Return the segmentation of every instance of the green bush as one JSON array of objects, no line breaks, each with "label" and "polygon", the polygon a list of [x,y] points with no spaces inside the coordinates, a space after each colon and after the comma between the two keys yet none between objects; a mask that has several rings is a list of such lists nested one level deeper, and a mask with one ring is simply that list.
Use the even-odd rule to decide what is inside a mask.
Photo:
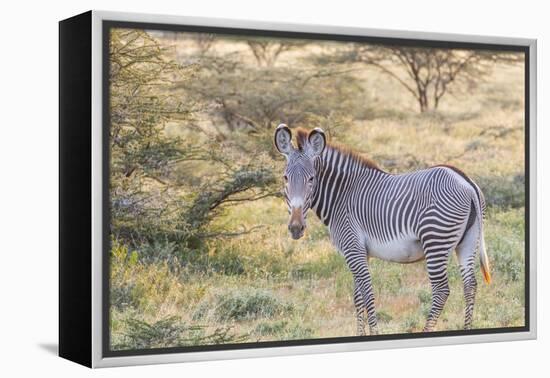
[{"label": "green bush", "polygon": [[488,206],[494,206],[514,208],[519,208],[525,206],[525,178],[524,174],[514,174],[516,175],[502,176],[497,176],[481,177],[476,179],[477,184],[479,185],[483,192]]},{"label": "green bush", "polygon": [[169,262],[173,263],[178,266],[177,258],[181,256],[181,254],[176,243],[165,240],[156,240],[151,243],[142,244],[138,249],[138,253],[140,261],[146,263]]},{"label": "green bush", "polygon": [[259,336],[272,335],[278,335],[284,332],[289,322],[283,319],[282,321],[270,322],[263,322],[258,324],[255,329],[254,333]]},{"label": "green bush", "polygon": [[227,275],[240,275],[245,273],[245,263],[239,253],[240,252],[233,249],[225,249],[209,257],[209,270],[210,270],[216,273]]},{"label": "green bush", "polygon": [[111,249],[111,278],[110,283],[111,287],[110,294],[110,302],[113,307],[120,310],[126,307],[134,307],[138,305],[136,298],[132,295],[135,291],[135,282],[128,279],[128,272],[134,268],[138,262],[138,253],[135,251],[129,252],[127,247],[116,240],[112,240]]},{"label": "green bush", "polygon": [[285,339],[288,340],[293,340],[291,339],[298,340],[309,339],[313,337],[315,331],[311,328],[302,326],[301,324],[295,324],[291,326],[290,326],[285,333]]},{"label": "green bush", "polygon": [[425,321],[421,318],[419,314],[410,314],[407,318],[406,316],[403,326],[406,332],[410,333],[419,331],[418,330],[421,325]]},{"label": "green bush", "polygon": [[518,281],[523,278],[524,268],[524,261],[517,256],[506,241],[499,241],[494,244],[496,248],[496,253],[493,253],[493,263],[494,269],[503,274],[503,275],[507,281]]},{"label": "green bush", "polygon": [[201,319],[209,316],[213,316],[219,321],[228,321],[232,320],[237,321],[248,320],[262,318],[272,318],[276,316],[294,311],[294,306],[279,299],[272,293],[266,290],[251,288],[244,288],[242,289],[235,289],[224,292],[218,293],[212,297],[200,303],[195,312],[194,319]]},{"label": "green bush", "polygon": [[393,318],[393,317],[385,311],[383,310],[379,310],[377,313],[378,322],[379,321],[382,323],[387,323],[394,319]]},{"label": "green bush", "polygon": [[525,230],[524,219],[524,208],[519,209],[512,209],[505,212],[497,212],[492,209],[489,212],[490,222],[486,228],[485,237],[487,247],[487,251],[493,270],[501,274],[494,279],[501,277],[508,282],[514,282],[522,280],[524,275],[524,266],[525,262],[524,255],[524,234]]},{"label": "green bush", "polygon": [[314,333],[312,329],[295,322],[291,323],[285,319],[281,321],[259,323],[254,330],[254,334],[261,339],[263,337],[271,337],[275,336],[279,339],[287,340],[298,339],[307,339],[312,337]]},{"label": "green bush", "polygon": [[247,335],[237,335],[231,332],[231,327],[218,328],[212,331],[201,325],[188,325],[180,321],[179,317],[171,316],[155,322],[147,322],[140,319],[130,318],[123,320],[125,331],[122,337],[113,344],[113,349],[117,350],[124,349],[146,349],[167,347],[231,343],[236,342],[242,342],[247,339]]}]

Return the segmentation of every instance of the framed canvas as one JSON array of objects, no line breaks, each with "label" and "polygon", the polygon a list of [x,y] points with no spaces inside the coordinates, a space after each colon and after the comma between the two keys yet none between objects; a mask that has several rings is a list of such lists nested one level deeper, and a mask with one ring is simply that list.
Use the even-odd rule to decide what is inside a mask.
[{"label": "framed canvas", "polygon": [[528,339],[536,338],[536,40],[443,34],[91,11],[60,22],[60,144],[59,355],[92,368],[114,366]]}]

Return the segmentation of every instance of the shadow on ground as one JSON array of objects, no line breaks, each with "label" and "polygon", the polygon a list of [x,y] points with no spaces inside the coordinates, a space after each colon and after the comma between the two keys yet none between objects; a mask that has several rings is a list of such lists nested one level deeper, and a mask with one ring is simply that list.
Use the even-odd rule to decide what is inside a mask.
[{"label": "shadow on ground", "polygon": [[37,346],[41,349],[51,354],[58,355],[58,352],[59,348],[57,343],[41,343]]}]

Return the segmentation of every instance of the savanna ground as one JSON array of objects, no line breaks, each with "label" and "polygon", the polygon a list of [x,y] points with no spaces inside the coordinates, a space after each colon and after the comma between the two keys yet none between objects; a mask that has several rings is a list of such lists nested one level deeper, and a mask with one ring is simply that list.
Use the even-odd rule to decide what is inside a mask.
[{"label": "savanna ground", "polygon": [[[478,183],[488,200],[485,235],[493,282],[486,286],[475,262],[478,287],[473,328],[524,326],[524,102],[523,63],[495,60],[472,68],[470,80],[453,82],[437,106],[424,109],[405,87],[374,64],[362,64],[337,51],[339,46],[323,42],[298,43],[281,49],[280,55],[263,51],[243,38],[121,30],[112,32],[111,51],[111,156],[112,244],[110,282],[110,317],[111,345],[114,350],[167,347],[206,344],[355,336],[352,276],[329,240],[327,229],[310,213],[305,237],[296,242],[288,236],[286,206],[279,194],[284,160],[273,151],[271,136],[279,121],[292,126],[323,127],[332,139],[358,150],[390,172],[403,172],[443,163],[458,166]],[[370,259],[380,330],[381,334],[421,332],[430,305],[431,293],[424,262],[402,265]],[[437,330],[457,330],[463,327],[463,303],[461,279],[454,254],[449,265],[451,294],[438,323]],[[383,66],[406,78],[406,72],[393,59],[386,59]]]}]

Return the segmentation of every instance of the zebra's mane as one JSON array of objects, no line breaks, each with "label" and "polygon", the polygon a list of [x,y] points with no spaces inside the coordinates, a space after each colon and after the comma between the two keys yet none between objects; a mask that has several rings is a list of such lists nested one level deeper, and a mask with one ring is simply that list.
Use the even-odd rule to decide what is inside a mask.
[{"label": "zebra's mane", "polygon": [[[354,150],[349,147],[342,145],[338,143],[332,142],[327,141],[326,148],[329,148],[343,155],[348,157],[361,164],[369,168],[378,170],[383,171],[374,161],[366,157],[360,153]],[[296,133],[296,139],[298,148],[301,152],[307,142],[310,130],[299,127],[294,130]]]}]

